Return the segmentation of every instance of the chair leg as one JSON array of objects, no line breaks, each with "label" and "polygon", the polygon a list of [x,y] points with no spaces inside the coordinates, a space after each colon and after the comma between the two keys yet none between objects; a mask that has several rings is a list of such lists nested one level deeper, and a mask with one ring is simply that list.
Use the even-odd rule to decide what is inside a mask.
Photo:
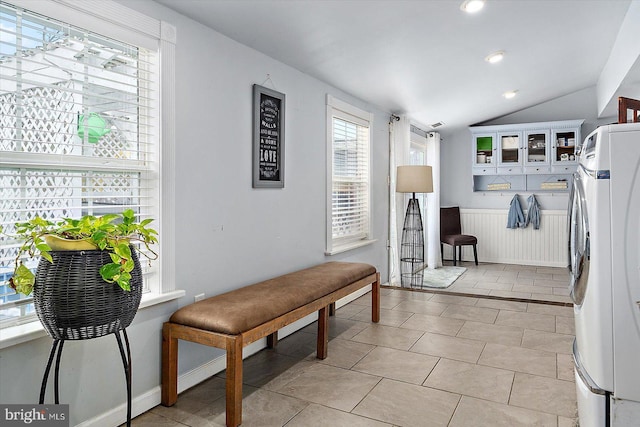
[{"label": "chair leg", "polygon": [[441,260],[444,260],[443,249],[443,243],[440,244],[441,248]]},{"label": "chair leg", "polygon": [[456,246],[452,246],[453,252],[453,265],[456,266],[456,255],[457,257],[456,250]]},{"label": "chair leg", "polygon": [[474,256],[475,264],[477,267],[478,263],[477,250],[475,243],[473,246]]}]

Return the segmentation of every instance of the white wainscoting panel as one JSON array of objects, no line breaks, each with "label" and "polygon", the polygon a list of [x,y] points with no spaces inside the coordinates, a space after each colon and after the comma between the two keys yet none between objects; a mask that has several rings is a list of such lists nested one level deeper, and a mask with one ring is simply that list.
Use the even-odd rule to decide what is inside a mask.
[{"label": "white wainscoting panel", "polygon": [[[462,233],[476,236],[478,240],[478,257],[480,262],[561,267],[567,267],[567,212],[562,210],[541,210],[540,230],[534,230],[531,224],[525,229],[507,229],[508,210],[492,209],[461,209]],[[464,246],[463,251],[463,261],[473,261],[473,252],[471,246]],[[444,259],[453,259],[450,245],[444,245]]]}]

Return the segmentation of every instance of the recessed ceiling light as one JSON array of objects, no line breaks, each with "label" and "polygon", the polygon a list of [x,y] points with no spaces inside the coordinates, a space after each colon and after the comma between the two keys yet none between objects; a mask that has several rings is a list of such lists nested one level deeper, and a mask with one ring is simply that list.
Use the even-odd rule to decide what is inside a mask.
[{"label": "recessed ceiling light", "polygon": [[473,13],[477,12],[483,8],[484,6],[485,0],[465,0],[460,7],[460,9],[468,13]]},{"label": "recessed ceiling light", "polygon": [[512,90],[514,91],[508,91],[504,93],[503,92],[503,97],[507,99],[510,99],[515,97],[518,91],[516,90]]},{"label": "recessed ceiling light", "polygon": [[500,62],[504,58],[505,52],[503,51],[499,51],[491,54],[486,57],[485,60],[490,63],[496,63]]}]

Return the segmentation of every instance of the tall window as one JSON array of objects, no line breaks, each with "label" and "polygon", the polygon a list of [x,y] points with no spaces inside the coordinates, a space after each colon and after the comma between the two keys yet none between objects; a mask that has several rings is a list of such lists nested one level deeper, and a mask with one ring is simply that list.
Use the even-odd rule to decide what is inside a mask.
[{"label": "tall window", "polygon": [[[413,126],[411,126],[410,137],[410,146],[409,157],[410,165],[427,165],[426,151],[427,145],[426,133],[420,129]],[[418,193],[415,197],[419,200],[419,204],[421,207],[421,212],[423,224],[427,223],[426,219],[427,207],[427,193]],[[428,227],[423,227],[424,238],[424,242],[428,242]],[[404,205],[406,206],[411,195],[412,194],[406,193],[405,196],[405,201]]]},{"label": "tall window", "polygon": [[351,249],[371,242],[370,170],[370,130],[372,115],[328,95],[327,105],[328,151],[328,177],[330,177],[328,192],[331,196],[327,209],[328,222],[327,239],[327,253],[332,254]]},{"label": "tall window", "polygon": [[[122,212],[126,208],[132,208],[140,218],[159,217],[158,136],[155,104],[157,100],[157,52],[126,43],[4,3],[0,3],[0,222],[9,235],[15,228],[15,224],[38,216],[51,220],[68,217]],[[5,282],[11,275],[19,242],[0,235],[0,327],[30,319],[33,314],[31,299],[14,293]],[[35,268],[37,260],[25,260],[27,266]],[[145,282],[157,272],[148,269]]]}]

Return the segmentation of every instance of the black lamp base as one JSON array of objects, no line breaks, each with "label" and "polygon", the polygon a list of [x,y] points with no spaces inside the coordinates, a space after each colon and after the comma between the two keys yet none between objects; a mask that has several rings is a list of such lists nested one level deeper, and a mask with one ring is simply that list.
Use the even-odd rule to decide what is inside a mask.
[{"label": "black lamp base", "polygon": [[424,251],[424,235],[419,203],[415,195],[410,199],[405,216],[401,242],[400,258],[401,284],[402,287],[423,289]]}]

